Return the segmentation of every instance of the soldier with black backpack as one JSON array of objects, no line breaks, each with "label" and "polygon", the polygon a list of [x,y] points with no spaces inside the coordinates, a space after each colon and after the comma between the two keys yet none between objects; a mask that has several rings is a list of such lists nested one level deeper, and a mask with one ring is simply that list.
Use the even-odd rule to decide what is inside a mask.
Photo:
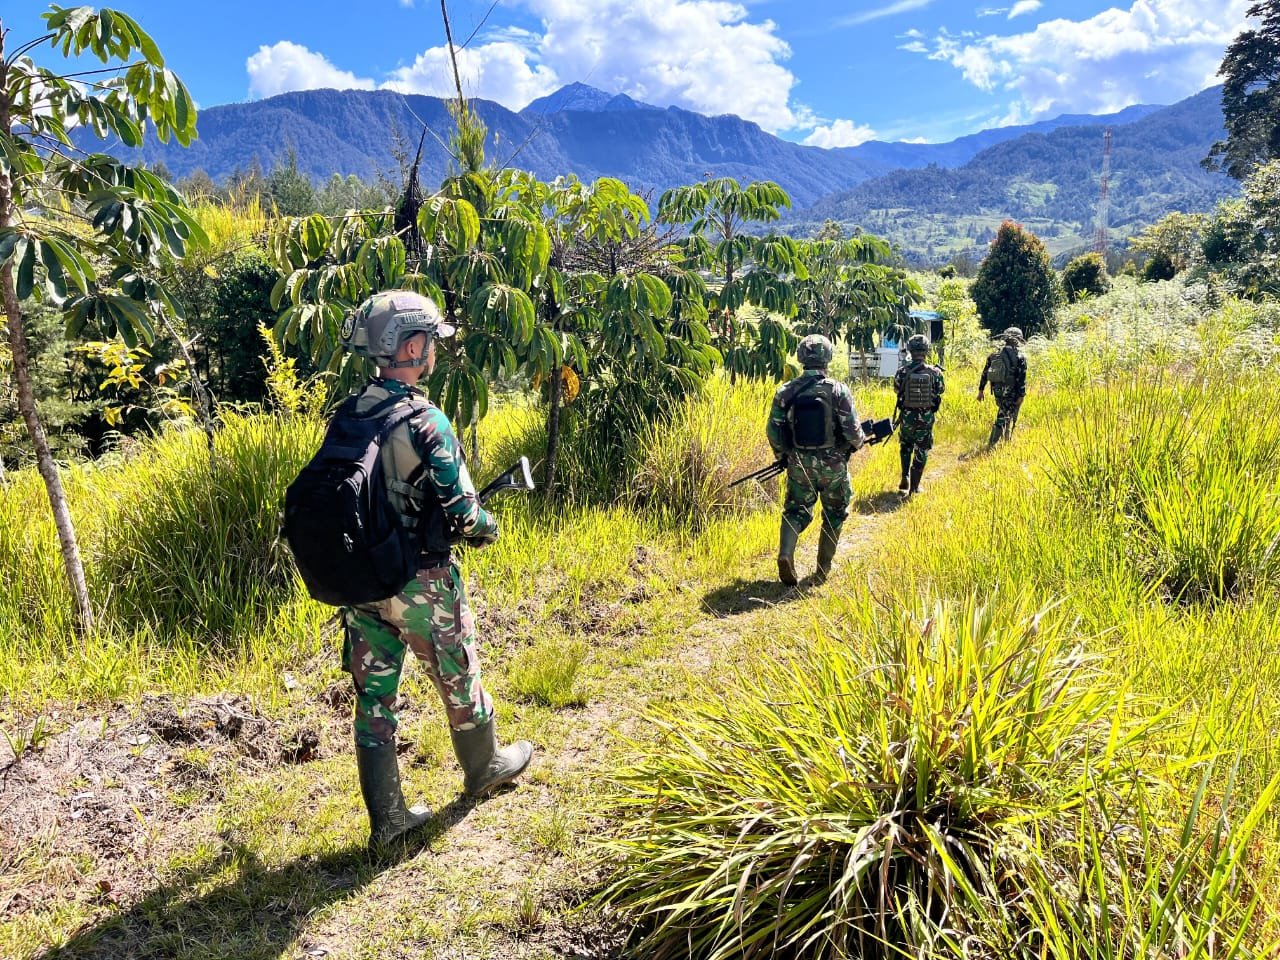
[{"label": "soldier with black backpack", "polygon": [[415,386],[435,365],[435,340],[455,333],[432,300],[410,290],[376,293],[345,319],[339,334],[344,347],[377,363],[379,373],[338,407],[319,452],[287,491],[284,530],[312,597],[341,607],[345,630],[343,664],[355,684],[355,746],[361,789],[371,823],[370,847],[375,850],[428,821],[429,811],[404,802],[396,756],[397,694],[405,653],[411,651],[428,672],[446,708],[454,750],[464,773],[464,793],[478,797],[518,777],[530,762],[533,747],[526,741],[499,747],[492,701],[481,682],[473,616],[451,547],[458,539],[479,547],[498,540],[498,525],[478,500],[451,423]]},{"label": "soldier with black backpack", "polygon": [[1024,340],[1022,330],[1016,327],[1009,327],[1002,334],[1004,345],[989,355],[980,379],[977,396],[979,402],[984,399],[985,387],[990,384],[997,407],[997,417],[990,434],[988,445],[993,446],[1002,439],[1008,439],[1012,436],[1026,391],[1027,361],[1020,348]]},{"label": "soldier with black backpack", "polygon": [[767,425],[767,438],[777,459],[786,461],[787,486],[780,536],[778,560],[779,579],[788,586],[797,584],[794,553],[799,534],[811,523],[815,501],[821,498],[822,514],[816,576],[821,582],[829,573],[852,496],[848,473],[848,458],[866,442],[848,386],[825,375],[834,351],[830,339],[817,334],[804,337],[795,353],[804,370],[800,376],[782,385],[775,393]]},{"label": "soldier with black backpack", "polygon": [[945,386],[941,369],[925,362],[931,343],[923,334],[915,334],[906,342],[911,361],[895,372],[894,388],[897,399],[896,413],[900,446],[901,476],[898,490],[905,498],[919,493],[922,475],[933,443],[933,429]]}]

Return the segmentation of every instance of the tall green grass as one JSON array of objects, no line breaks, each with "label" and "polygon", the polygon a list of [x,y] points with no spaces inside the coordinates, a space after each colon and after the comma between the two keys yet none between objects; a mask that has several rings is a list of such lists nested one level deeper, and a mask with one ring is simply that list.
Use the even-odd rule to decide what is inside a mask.
[{"label": "tall green grass", "polygon": [[624,828],[611,847],[619,857],[618,878],[603,899],[639,919],[644,932],[633,953],[652,958],[807,957],[1243,957],[1254,892],[1239,872],[1246,848],[1279,779],[1234,829],[1200,824],[1203,796],[1182,808],[1168,778],[1190,761],[1158,751],[1159,710],[1134,711],[1100,663],[1083,654],[1061,611],[1035,611],[1021,598],[995,608],[972,600],[937,605],[914,617],[840,600],[797,648],[708,699],[656,712],[661,741],[621,775],[618,808]]}]

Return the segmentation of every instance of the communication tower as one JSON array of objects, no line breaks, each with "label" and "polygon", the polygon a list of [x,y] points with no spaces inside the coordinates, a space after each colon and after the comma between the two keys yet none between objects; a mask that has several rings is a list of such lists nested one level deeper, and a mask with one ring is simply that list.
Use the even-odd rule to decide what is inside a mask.
[{"label": "communication tower", "polygon": [[1099,198],[1098,202],[1096,220],[1096,230],[1093,249],[1105,258],[1108,246],[1109,196],[1109,184],[1112,138],[1112,128],[1106,128],[1104,135],[1104,146]]}]

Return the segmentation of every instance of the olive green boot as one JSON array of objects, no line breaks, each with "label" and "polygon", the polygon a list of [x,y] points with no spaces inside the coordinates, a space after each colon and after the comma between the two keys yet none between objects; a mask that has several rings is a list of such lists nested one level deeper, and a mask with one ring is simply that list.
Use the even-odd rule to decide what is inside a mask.
[{"label": "olive green boot", "polygon": [[840,535],[840,529],[831,529],[824,523],[821,528],[817,556],[816,579],[820,582],[824,582],[830,574],[831,566],[835,556]]},{"label": "olive green boot", "polygon": [[781,524],[779,552],[777,560],[779,580],[785,585],[794,586],[798,582],[796,574],[794,555],[798,538],[799,532],[789,520],[784,517]]},{"label": "olive green boot", "polygon": [[517,778],[529,766],[533,748],[528,741],[518,741],[506,747],[498,747],[495,722],[492,718],[486,723],[467,730],[450,730],[455,753],[464,772],[464,791],[468,796],[479,797]]},{"label": "olive green boot", "polygon": [[377,851],[408,832],[425,824],[431,817],[430,811],[423,807],[407,808],[402,793],[394,741],[375,747],[356,746],[356,755],[361,791],[369,816],[371,828],[369,847],[371,851]]},{"label": "olive green boot", "polygon": [[917,462],[913,464],[910,476],[910,488],[909,495],[914,496],[920,492],[920,488],[921,480],[924,468],[924,464]]},{"label": "olive green boot", "polygon": [[909,478],[912,462],[912,451],[904,448],[901,452],[900,456],[901,464],[901,477],[898,489],[898,492],[904,496],[908,495],[910,489],[909,482]]}]

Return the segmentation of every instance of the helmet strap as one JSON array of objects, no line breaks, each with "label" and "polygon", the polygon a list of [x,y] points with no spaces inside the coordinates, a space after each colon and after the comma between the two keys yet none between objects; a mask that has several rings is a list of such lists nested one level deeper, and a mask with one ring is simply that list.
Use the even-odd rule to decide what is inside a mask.
[{"label": "helmet strap", "polygon": [[385,369],[412,368],[421,367],[427,365],[427,357],[424,355],[416,359],[394,360],[379,366]]}]

